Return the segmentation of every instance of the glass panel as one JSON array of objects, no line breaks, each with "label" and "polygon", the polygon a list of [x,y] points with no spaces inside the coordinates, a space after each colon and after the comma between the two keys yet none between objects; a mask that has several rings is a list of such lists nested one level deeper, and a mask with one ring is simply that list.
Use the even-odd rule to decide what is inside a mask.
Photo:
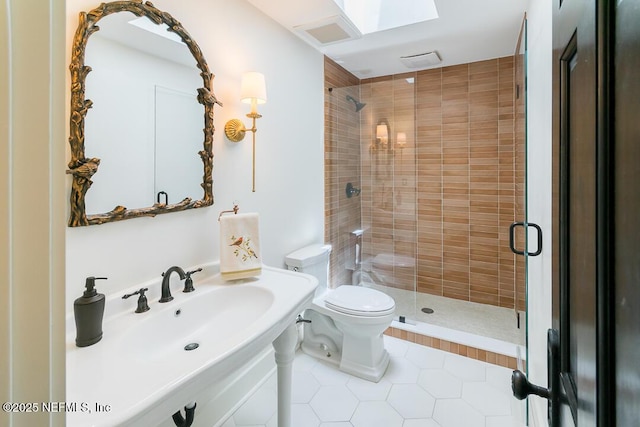
[{"label": "glass panel", "polygon": [[[519,240],[525,249],[523,257],[515,256],[515,309],[520,328],[524,328],[525,350],[526,355],[518,355],[518,369],[524,372],[529,372],[528,365],[528,327],[527,304],[528,254],[530,250],[537,250],[529,245],[529,241],[536,242],[537,238],[531,233],[536,231],[531,227],[525,227],[528,223],[527,198],[527,97],[526,83],[527,63],[527,46],[526,19],[523,20],[515,54],[515,80],[514,84],[515,92],[514,137],[515,145],[515,189],[516,221],[524,221],[525,226]],[[524,407],[524,414],[528,412],[527,406]],[[528,417],[524,415],[525,421]],[[534,248],[537,243],[533,243]]]},{"label": "glass panel", "polygon": [[[334,287],[359,281],[358,274],[360,264],[356,256],[356,247],[360,248],[358,235],[353,233],[362,228],[361,219],[361,196],[357,193],[361,190],[360,149],[360,119],[354,103],[348,99],[356,99],[360,96],[358,87],[333,88],[329,97],[330,119],[327,130],[331,136],[327,150],[329,157],[325,163],[328,172],[329,198],[327,208],[332,219],[328,225],[327,235],[328,241],[332,246],[329,287]],[[350,183],[351,196],[347,197],[346,187]]]},{"label": "glass panel", "polygon": [[397,307],[396,315],[414,319],[416,307],[416,248],[417,242],[414,94],[413,79],[390,77],[383,81],[350,87],[332,89],[330,99],[331,118],[329,132],[337,154],[333,166],[336,183],[331,203],[337,211],[337,224],[330,224],[329,237],[333,246],[331,274],[332,284],[356,284],[380,290],[395,298]]},{"label": "glass panel", "polygon": [[361,98],[368,106],[361,112],[361,150],[363,187],[368,191],[363,197],[362,212],[363,229],[371,231],[365,234],[363,271],[364,285],[379,289],[392,296],[396,301],[398,316],[415,319],[416,307],[416,260],[417,232],[415,138],[415,79],[404,76],[390,77],[374,82],[361,85]]}]

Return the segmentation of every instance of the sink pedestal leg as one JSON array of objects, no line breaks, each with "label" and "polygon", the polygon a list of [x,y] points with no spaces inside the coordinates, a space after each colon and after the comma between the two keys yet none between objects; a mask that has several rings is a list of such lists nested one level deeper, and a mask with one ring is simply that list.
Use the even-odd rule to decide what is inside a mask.
[{"label": "sink pedestal leg", "polygon": [[295,324],[291,324],[282,332],[280,336],[273,341],[273,345],[275,352],[275,359],[277,366],[278,415],[278,427],[291,427],[292,378],[292,372],[293,362],[295,355],[295,348],[298,336]]}]

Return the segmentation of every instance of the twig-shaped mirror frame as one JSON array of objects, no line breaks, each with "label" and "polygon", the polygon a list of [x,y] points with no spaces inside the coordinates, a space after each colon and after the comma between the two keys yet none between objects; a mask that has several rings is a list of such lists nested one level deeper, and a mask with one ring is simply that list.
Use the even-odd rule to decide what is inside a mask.
[{"label": "twig-shaped mirror frame", "polygon": [[[214,104],[222,105],[216,98],[212,89],[212,81],[214,76],[210,71],[200,48],[180,23],[168,13],[159,10],[151,2],[139,0],[128,0],[104,3],[89,12],[80,12],[79,23],[73,41],[71,61],[70,65],[71,81],[70,133],[69,140],[71,156],[67,172],[73,176],[70,200],[70,214],[68,224],[71,227],[102,224],[127,219],[180,211],[213,205],[213,182],[212,178],[213,160]],[[85,50],[90,36],[100,28],[95,24],[112,13],[129,12],[139,17],[146,17],[156,24],[167,24],[168,30],[178,35],[186,45],[195,59],[203,81],[203,87],[198,89],[198,102],[204,106],[204,136],[203,149],[199,152],[204,168],[202,187],[204,191],[203,199],[197,200],[186,198],[175,204],[156,203],[149,207],[129,209],[123,206],[116,206],[111,212],[87,215],[85,208],[85,196],[92,183],[91,178],[98,170],[100,159],[85,157],[85,134],[84,123],[86,114],[92,105],[92,101],[85,98],[85,89],[86,77],[91,70],[90,66],[85,65]]]}]

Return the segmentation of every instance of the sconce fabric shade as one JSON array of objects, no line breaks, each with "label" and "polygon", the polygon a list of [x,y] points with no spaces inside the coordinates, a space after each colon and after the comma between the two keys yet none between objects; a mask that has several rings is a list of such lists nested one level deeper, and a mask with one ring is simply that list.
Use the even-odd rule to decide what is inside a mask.
[{"label": "sconce fabric shade", "polygon": [[387,126],[383,124],[378,124],[376,127],[376,138],[380,139],[384,139],[388,138]]},{"label": "sconce fabric shade", "polygon": [[265,79],[264,75],[262,73],[254,72],[243,73],[241,85],[241,102],[246,103],[250,103],[255,100],[257,104],[262,104],[266,103],[267,99]]},{"label": "sconce fabric shade", "polygon": [[401,147],[405,145],[407,141],[407,137],[405,132],[398,132],[396,138],[397,144]]}]

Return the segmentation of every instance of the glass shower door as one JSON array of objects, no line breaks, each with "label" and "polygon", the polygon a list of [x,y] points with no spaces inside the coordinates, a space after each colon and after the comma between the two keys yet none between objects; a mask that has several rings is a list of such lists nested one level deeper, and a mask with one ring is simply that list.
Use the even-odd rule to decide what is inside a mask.
[{"label": "glass shower door", "polygon": [[[527,93],[526,83],[527,67],[527,22],[526,15],[523,20],[514,58],[515,62],[514,84],[515,92],[514,132],[515,146],[515,163],[516,185],[515,191],[516,211],[516,221],[510,226],[509,235],[511,251],[517,255],[515,259],[514,309],[517,323],[524,337],[524,352],[518,352],[517,359],[517,367],[519,371],[528,372],[528,324],[529,320],[527,298],[529,257],[540,255],[542,248],[542,232],[540,227],[536,224],[529,222],[528,208],[527,173]],[[526,424],[528,417],[528,402],[524,401],[521,406],[522,412],[520,419]]]}]

